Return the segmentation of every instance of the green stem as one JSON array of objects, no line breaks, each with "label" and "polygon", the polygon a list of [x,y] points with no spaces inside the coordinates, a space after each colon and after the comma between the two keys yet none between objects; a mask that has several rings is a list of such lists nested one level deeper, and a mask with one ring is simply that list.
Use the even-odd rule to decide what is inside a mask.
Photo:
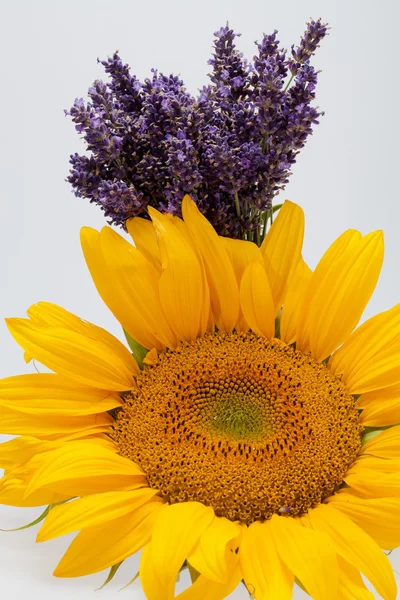
[{"label": "green stem", "polygon": [[256,230],[256,242],[258,247],[262,246],[261,245],[261,227],[259,223]]},{"label": "green stem", "polygon": [[283,91],[286,92],[291,84],[293,80],[295,75],[293,74],[292,74],[288,82]]},{"label": "green stem", "polygon": [[234,194],[234,195],[235,204],[236,208],[237,215],[240,219],[241,215],[239,200],[238,194],[236,191]]},{"label": "green stem", "polygon": [[269,214],[269,211],[265,211],[263,217],[263,225],[262,234],[262,238],[261,243],[265,238],[267,230],[267,226]]}]

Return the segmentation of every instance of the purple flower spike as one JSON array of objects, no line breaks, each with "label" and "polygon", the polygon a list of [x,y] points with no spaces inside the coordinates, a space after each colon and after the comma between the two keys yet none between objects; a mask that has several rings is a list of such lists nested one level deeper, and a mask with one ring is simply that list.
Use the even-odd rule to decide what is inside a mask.
[{"label": "purple flower spike", "polygon": [[166,76],[153,69],[151,77],[142,82],[134,76],[116,53],[102,63],[109,78],[107,82],[96,80],[89,89],[89,102],[78,98],[66,114],[70,116],[78,133],[84,137],[89,156],[71,155],[71,169],[68,177],[75,194],[99,205],[111,223],[124,227],[128,218],[139,215],[147,217],[147,205],[179,215],[182,197],[188,192],[220,234],[253,239],[265,212],[271,209],[273,199],[286,185],[297,156],[322,114],[313,106],[318,73],[309,62],[327,31],[327,25],[318,20],[309,23],[297,49],[293,49],[289,57],[280,49],[276,31],[263,37],[252,62],[247,61],[237,49],[235,43],[238,36],[226,25],[215,34],[214,50],[211,60],[210,85],[203,87],[196,98],[189,94],[180,78],[173,75]]}]

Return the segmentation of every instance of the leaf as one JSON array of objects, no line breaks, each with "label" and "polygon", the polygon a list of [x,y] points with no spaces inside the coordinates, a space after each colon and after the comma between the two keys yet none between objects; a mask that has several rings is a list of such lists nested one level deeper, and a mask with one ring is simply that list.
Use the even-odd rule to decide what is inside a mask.
[{"label": "leaf", "polygon": [[123,587],[118,591],[122,591],[124,590],[132,584],[138,579],[140,574],[139,571],[138,571],[134,577]]},{"label": "leaf", "polygon": [[274,205],[272,208],[272,214],[276,214],[274,213],[276,212],[281,208],[283,204],[282,203],[280,204]]},{"label": "leaf", "polygon": [[59,501],[52,504],[47,507],[44,511],[37,519],[30,523],[21,527],[13,529],[5,530],[7,529],[0,529],[0,531],[6,532],[10,532],[23,530],[31,527],[39,523],[43,520],[44,520],[47,515],[53,507],[63,504],[70,501],[74,499],[75,498],[70,498],[68,499]]},{"label": "leaf", "polygon": [[119,568],[122,564],[125,561],[121,561],[121,562],[114,565],[110,568],[109,574],[107,578],[103,584],[98,588],[94,591],[98,591],[104,588],[114,577]]},{"label": "leaf", "polygon": [[148,352],[148,350],[141,345],[135,340],[130,335],[124,328],[124,333],[127,341],[134,357],[140,368],[143,369],[143,361]]},{"label": "leaf", "polygon": [[49,505],[38,518],[31,522],[18,528],[10,529],[0,529],[0,531],[6,532],[10,532],[19,531],[32,527],[44,520],[50,511],[53,505]]},{"label": "leaf", "polygon": [[385,426],[383,427],[378,428],[372,427],[365,427],[364,430],[362,437],[361,444],[363,446],[370,440],[372,439],[383,431],[393,426]]}]

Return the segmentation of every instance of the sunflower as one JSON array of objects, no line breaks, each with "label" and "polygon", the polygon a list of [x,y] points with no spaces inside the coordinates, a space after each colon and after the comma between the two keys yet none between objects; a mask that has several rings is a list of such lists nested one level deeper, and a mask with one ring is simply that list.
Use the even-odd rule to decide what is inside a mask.
[{"label": "sunflower", "polygon": [[182,204],[183,219],[149,209],[151,221],[134,217],[127,225],[135,247],[107,226],[99,232],[84,227],[81,238],[84,255],[99,294],[126,331],[133,353],[109,333],[53,304],[39,303],[28,309],[28,319],[8,319],[9,331],[24,350],[26,360],[36,359],[54,372],[11,377],[0,382],[1,432],[20,436],[0,445],[0,465],[6,470],[0,485],[0,502],[16,506],[48,506],[38,537],[39,542],[79,531],[54,572],[58,577],[75,577],[118,566],[124,559],[142,549],[139,577],[148,600],[173,600],[177,575],[185,565],[191,570],[193,585],[177,596],[180,600],[225,599],[241,581],[256,600],[291,599],[295,580],[316,600],[374,599],[361,578],[362,573],[385,600],[396,599],[396,584],[386,552],[399,544],[400,474],[400,387],[400,305],[380,314],[355,329],[376,285],[383,260],[383,238],[380,231],[364,236],[349,229],[331,245],[312,273],[301,257],[304,217],[298,205],[286,201],[260,249],[252,242],[220,238],[188,196]]}]

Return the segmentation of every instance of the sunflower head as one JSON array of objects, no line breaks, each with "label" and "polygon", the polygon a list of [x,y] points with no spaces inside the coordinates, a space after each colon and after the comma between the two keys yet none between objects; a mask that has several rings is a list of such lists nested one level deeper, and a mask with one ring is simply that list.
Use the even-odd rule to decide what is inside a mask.
[{"label": "sunflower head", "polygon": [[290,599],[295,578],[315,600],[371,599],[360,574],[365,575],[384,599],[395,600],[397,590],[389,561],[381,549],[398,546],[400,531],[396,525],[400,501],[398,466],[400,427],[391,427],[367,442],[366,427],[391,426],[399,422],[400,366],[400,311],[398,306],[356,327],[377,282],[383,258],[383,240],[380,231],[365,236],[350,229],[335,241],[312,272],[302,259],[303,213],[299,207],[286,201],[260,248],[250,242],[220,238],[187,196],[182,205],[183,219],[149,209],[151,221],[134,217],[127,225],[135,246],[108,228],[82,231],[83,251],[98,292],[127,333],[141,366],[123,344],[101,329],[52,304],[40,303],[28,309],[29,319],[9,319],[9,329],[27,353],[55,372],[9,378],[0,383],[2,432],[21,435],[0,447],[0,464],[7,469],[0,488],[1,502],[22,506],[51,505],[38,536],[39,541],[79,531],[54,573],[59,576],[78,576],[115,566],[143,547],[139,576],[148,600],[173,600],[177,574],[184,565],[197,574],[193,585],[177,597],[185,600],[227,597],[241,580],[257,600],[271,598]]}]

